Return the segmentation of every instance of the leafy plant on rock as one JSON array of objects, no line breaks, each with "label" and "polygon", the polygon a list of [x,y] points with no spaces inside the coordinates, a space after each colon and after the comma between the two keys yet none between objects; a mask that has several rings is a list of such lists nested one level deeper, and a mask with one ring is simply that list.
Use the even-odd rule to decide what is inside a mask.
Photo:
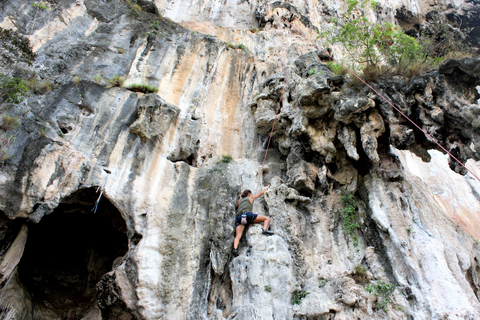
[{"label": "leafy plant on rock", "polygon": [[146,94],[150,93],[154,93],[158,92],[158,88],[145,84],[132,84],[128,86],[127,89],[136,92],[141,92]]},{"label": "leafy plant on rock", "polygon": [[297,289],[292,292],[291,301],[292,304],[299,304],[301,303],[301,299],[305,298],[310,292],[303,290],[302,290]]},{"label": "leafy plant on rock", "polygon": [[10,103],[18,104],[22,102],[25,98],[29,91],[25,81],[21,78],[14,78],[6,76],[0,74],[0,95],[2,99]]},{"label": "leafy plant on rock", "polygon": [[220,161],[218,163],[220,162],[229,163],[233,160],[233,157],[231,155],[227,154],[226,155],[222,155],[222,157]]},{"label": "leafy plant on rock", "polygon": [[34,61],[37,55],[32,50],[29,39],[25,37],[18,32],[10,29],[6,29],[0,28],[0,62],[5,65],[12,64],[19,62],[24,62],[30,64]]},{"label": "leafy plant on rock", "polygon": [[108,80],[108,86],[106,87],[114,87],[116,86],[120,87],[124,84],[125,80],[126,79],[122,76],[116,75],[115,76]]},{"label": "leafy plant on rock", "polygon": [[420,51],[419,43],[416,39],[405,34],[399,26],[395,26],[390,23],[374,24],[369,20],[368,15],[377,8],[377,2],[370,0],[344,0],[347,5],[347,10],[337,18],[333,18],[331,21],[334,25],[334,30],[329,30],[320,34],[320,37],[325,37],[330,44],[340,44],[346,54],[353,63],[356,68],[360,68],[378,65],[380,63],[387,63],[393,65],[405,65],[418,58]]},{"label": "leafy plant on rock", "polygon": [[389,305],[393,302],[392,295],[396,288],[396,285],[391,283],[386,283],[382,281],[378,281],[376,285],[368,284],[365,288],[365,290],[370,293],[374,293],[377,298],[377,306],[381,309],[387,314],[387,309]]},{"label": "leafy plant on rock", "polygon": [[353,194],[348,194],[350,195],[345,195],[341,197],[341,199],[345,207],[342,209],[344,222],[344,227],[346,234],[352,237],[354,247],[358,247],[358,238],[355,234],[355,230],[359,228],[360,226],[358,222],[356,222],[357,204],[355,198]]}]

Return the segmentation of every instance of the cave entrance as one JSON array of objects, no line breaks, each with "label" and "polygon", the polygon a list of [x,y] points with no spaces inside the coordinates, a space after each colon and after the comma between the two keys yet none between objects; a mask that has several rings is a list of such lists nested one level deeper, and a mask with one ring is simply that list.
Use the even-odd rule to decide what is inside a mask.
[{"label": "cave entrance", "polygon": [[127,229],[125,221],[116,207],[107,198],[103,197],[95,214],[91,211],[98,197],[95,188],[86,188],[78,191],[63,200],[51,214],[45,217],[38,223],[30,226],[28,238],[23,256],[19,264],[19,274],[20,280],[31,297],[33,309],[33,319],[59,318],[64,319],[79,319],[92,310],[97,310],[97,301],[96,286],[102,275],[112,270],[114,260],[125,255],[128,250]]}]

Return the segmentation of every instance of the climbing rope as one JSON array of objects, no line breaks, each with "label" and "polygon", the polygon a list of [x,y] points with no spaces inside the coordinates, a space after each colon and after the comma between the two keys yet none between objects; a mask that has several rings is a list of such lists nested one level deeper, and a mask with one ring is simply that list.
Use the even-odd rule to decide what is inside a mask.
[{"label": "climbing rope", "polygon": [[273,134],[278,114],[282,104],[283,94],[284,96],[286,78],[285,69],[285,63],[284,44],[284,42],[285,44],[283,30],[282,33],[282,47],[281,45],[282,51],[282,67],[283,77],[284,75],[283,81],[282,88],[275,115],[274,120],[268,141],[267,146],[264,157],[257,185],[255,190],[255,194],[256,194],[262,177],[265,163],[269,148]]},{"label": "climbing rope", "polygon": [[434,235],[430,234],[427,230],[423,225],[423,223],[420,224],[416,221],[418,220],[413,217],[412,220],[416,225],[417,223],[417,227],[418,225],[420,229],[421,229],[431,237],[434,238]]},{"label": "climbing rope", "polygon": [[105,179],[104,183],[102,187],[98,187],[96,191],[97,194],[100,189],[101,189],[101,192],[94,206],[91,211],[93,211],[95,214],[98,208],[99,203],[104,192],[105,185],[106,185],[109,174],[111,174],[111,171],[107,169],[104,169],[104,170],[107,174],[107,175]]},{"label": "climbing rope", "polygon": [[306,36],[302,31],[297,28],[291,28],[297,30],[304,38],[309,39],[316,48],[320,51],[327,55],[331,59],[340,65],[346,70],[358,79],[368,87],[398,112],[406,119],[422,132],[429,139],[437,145],[450,156],[470,173],[480,182],[480,178],[476,175],[451,153],[445,148],[436,140],[406,115],[391,102],[376,90],[369,84],[360,77],[354,72],[337,60],[324,49],[320,49],[320,48],[316,42],[312,41],[312,39]]}]

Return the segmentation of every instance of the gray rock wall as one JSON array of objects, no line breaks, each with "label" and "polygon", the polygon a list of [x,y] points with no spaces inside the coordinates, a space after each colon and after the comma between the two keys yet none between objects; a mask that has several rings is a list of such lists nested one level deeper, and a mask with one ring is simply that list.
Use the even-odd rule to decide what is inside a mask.
[{"label": "gray rock wall", "polygon": [[[335,76],[325,65],[326,56],[313,47],[310,40],[338,8],[338,4],[270,3],[202,3],[137,1],[141,11],[123,1],[47,1],[46,9],[11,0],[0,4],[1,28],[15,28],[28,36],[38,56],[33,65],[2,66],[2,71],[51,83],[51,91],[34,92],[20,104],[0,103],[0,114],[19,117],[19,128],[1,127],[3,137],[13,137],[3,150],[11,157],[0,166],[1,272],[0,312],[4,318],[43,319],[471,319],[480,317],[479,291],[480,282],[478,217],[480,184],[459,165],[434,151],[435,146],[395,111],[368,90],[351,87],[347,78]],[[96,292],[80,304],[67,294],[61,309],[34,295],[20,258],[29,246],[28,230],[40,230],[49,214],[53,218],[66,203],[70,206],[61,215],[80,213],[88,217],[111,212],[112,228],[128,238],[128,248],[99,279],[93,271],[84,276],[96,284]],[[377,81],[374,86],[454,154],[477,172],[479,57],[462,60],[448,60],[437,70],[409,80],[394,78]],[[272,237],[263,236],[259,225],[250,226],[242,239],[238,258],[231,255],[234,232],[235,203],[241,189],[261,190],[269,184],[271,189],[254,203],[254,212],[272,217]],[[349,234],[343,211],[342,195],[355,195],[358,227]],[[84,268],[91,271],[108,257],[88,249]],[[126,89],[134,83],[158,87],[157,93],[144,94]],[[97,213],[89,210],[98,200],[92,190],[105,184]],[[268,136],[275,120],[274,136],[261,174]],[[61,278],[67,288],[82,277]],[[420,4],[411,4],[410,12],[424,14]],[[125,78],[123,86],[116,86],[111,80],[116,76]],[[393,20],[397,3],[383,18]],[[250,32],[248,28],[263,26],[263,32]],[[221,161],[226,154],[233,156],[232,162]],[[86,243],[93,231],[86,225]],[[51,283],[45,281],[46,294],[52,290]],[[389,285],[397,288],[387,296]],[[248,50],[233,47],[242,43]]]}]

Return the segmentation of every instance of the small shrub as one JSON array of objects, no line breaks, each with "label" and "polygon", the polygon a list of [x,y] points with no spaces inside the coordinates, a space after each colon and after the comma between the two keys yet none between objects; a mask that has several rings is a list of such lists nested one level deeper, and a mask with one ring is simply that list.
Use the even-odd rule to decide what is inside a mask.
[{"label": "small shrub", "polygon": [[337,76],[344,76],[347,74],[347,70],[341,65],[332,61],[328,61],[327,63],[327,67]]},{"label": "small shrub", "polygon": [[20,121],[19,123],[18,117],[11,117],[7,114],[2,117],[2,119],[1,128],[6,131],[15,129],[19,127],[20,125]]},{"label": "small shrub", "polygon": [[207,172],[212,173],[218,171],[222,171],[222,169],[217,167],[215,167],[211,169]]},{"label": "small shrub", "polygon": [[381,309],[386,313],[388,307],[393,301],[391,296],[396,289],[396,285],[391,283],[386,283],[382,281],[378,281],[377,285],[368,284],[365,288],[366,291],[370,293],[374,293],[377,298],[377,306]]},{"label": "small shrub", "polygon": [[222,155],[222,157],[220,161],[218,162],[230,163],[233,159],[234,158],[230,155],[228,154],[226,155]]},{"label": "small shrub", "polygon": [[123,48],[118,48],[117,51],[119,54],[124,54],[125,53],[125,49]]},{"label": "small shrub", "polygon": [[96,84],[100,85],[102,83],[103,79],[101,75],[97,74],[98,75],[94,76],[94,79],[93,79]]},{"label": "small shrub", "polygon": [[240,45],[236,45],[238,46],[236,47],[240,49],[248,52],[249,51],[247,47],[243,44],[238,44]]},{"label": "small shrub", "polygon": [[324,287],[327,283],[329,281],[328,279],[320,278],[319,279],[319,287]]},{"label": "small shrub", "polygon": [[115,76],[108,80],[108,87],[113,87],[117,86],[120,87],[124,84],[125,80],[123,76],[121,76],[115,75]]},{"label": "small shrub", "polygon": [[49,10],[49,9],[42,1],[37,4],[33,3],[33,2],[31,3],[32,7],[37,8],[39,8],[45,10]]},{"label": "small shrub", "polygon": [[24,62],[31,65],[36,58],[37,54],[33,52],[28,38],[22,35],[18,32],[10,29],[6,29],[0,28],[0,46],[3,50],[0,50],[0,63],[3,63],[4,65],[13,64],[20,62]]},{"label": "small shrub", "polygon": [[304,290],[299,290],[297,289],[292,292],[291,301],[292,304],[299,304],[301,303],[301,299],[305,298],[305,297],[310,293]]},{"label": "small shrub", "polygon": [[158,20],[156,20],[152,19],[151,22],[150,27],[158,31],[159,30],[161,29],[160,21]]},{"label": "small shrub", "polygon": [[267,286],[264,286],[265,291],[270,292],[272,291],[272,289],[270,285],[265,285]]},{"label": "small shrub", "polygon": [[225,42],[225,44],[228,48],[235,49],[239,49],[249,52],[248,48],[243,44],[240,44],[236,45],[231,43]]},{"label": "small shrub", "polygon": [[149,85],[143,84],[132,84],[128,86],[127,89],[136,92],[141,92],[146,94],[150,93],[154,93],[158,92],[158,88]]},{"label": "small shrub", "polygon": [[355,230],[361,226],[356,221],[356,216],[357,206],[354,195],[350,194],[347,196],[342,196],[341,199],[345,207],[342,209],[344,221],[344,228],[346,233],[352,237],[354,247],[358,247],[358,237],[354,234]]},{"label": "small shrub", "polygon": [[353,279],[358,283],[363,285],[369,283],[370,280],[368,278],[366,274],[367,268],[363,267],[359,264],[357,265],[356,265],[352,274],[351,274]]},{"label": "small shrub", "polygon": [[50,91],[51,89],[51,80],[47,79],[40,81],[34,78],[30,79],[31,80],[26,81],[26,85],[29,90],[36,94],[44,94]]},{"label": "small shrub", "polygon": [[58,130],[57,133],[57,135],[63,139],[64,137],[65,139],[65,136],[61,130]]},{"label": "small shrub", "polygon": [[73,79],[73,84],[74,82],[75,86],[78,86],[80,84],[81,80],[82,79],[78,76],[75,76]]},{"label": "small shrub", "polygon": [[309,75],[311,75],[315,74],[316,70],[315,67],[314,69],[312,69],[309,71]]},{"label": "small shrub", "polygon": [[4,77],[0,74],[0,90],[2,98],[8,102],[16,104],[20,103],[24,100],[26,96],[29,91],[25,81],[21,78]]},{"label": "small shrub", "polygon": [[129,6],[129,10],[130,14],[137,16],[139,16],[142,11],[142,7],[138,4],[137,3],[133,3],[129,0],[126,1]]},{"label": "small shrub", "polygon": [[249,31],[253,33],[255,33],[263,31],[263,28],[250,28]]}]

